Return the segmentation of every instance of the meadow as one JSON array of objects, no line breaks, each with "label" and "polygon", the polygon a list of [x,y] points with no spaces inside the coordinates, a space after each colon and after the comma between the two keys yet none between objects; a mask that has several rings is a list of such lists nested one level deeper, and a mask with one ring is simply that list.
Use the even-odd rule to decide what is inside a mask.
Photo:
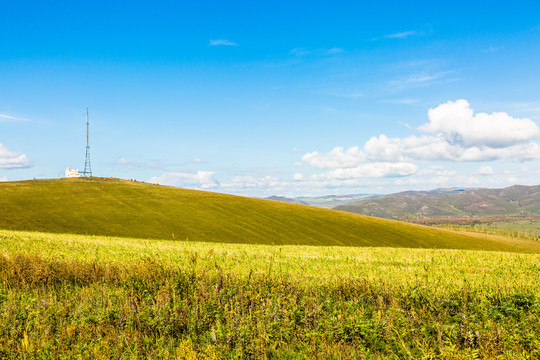
[{"label": "meadow", "polygon": [[504,230],[510,230],[524,232],[540,234],[540,219],[536,218],[532,219],[518,219],[511,221],[501,221],[491,222],[481,225],[489,228],[494,228]]},{"label": "meadow", "polygon": [[281,246],[170,241],[28,232],[1,230],[0,238],[0,357],[17,359],[74,358],[156,358],[171,359],[271,358],[282,359],[310,358],[361,359],[534,359],[540,357],[540,258],[537,253],[522,253],[441,249],[414,249],[379,247],[345,247],[286,245]]}]

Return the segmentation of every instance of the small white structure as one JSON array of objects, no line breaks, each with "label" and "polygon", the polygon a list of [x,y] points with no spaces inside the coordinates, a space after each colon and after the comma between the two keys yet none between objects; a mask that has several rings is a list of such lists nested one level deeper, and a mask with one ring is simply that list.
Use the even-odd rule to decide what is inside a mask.
[{"label": "small white structure", "polygon": [[78,171],[78,169],[70,169],[70,168],[68,165],[65,171],[65,177],[68,178],[77,178],[81,176],[81,175]]}]

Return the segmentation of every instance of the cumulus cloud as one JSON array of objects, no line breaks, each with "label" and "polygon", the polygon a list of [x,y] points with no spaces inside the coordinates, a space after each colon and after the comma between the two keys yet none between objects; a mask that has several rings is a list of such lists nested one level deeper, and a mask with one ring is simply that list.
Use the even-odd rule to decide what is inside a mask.
[{"label": "cumulus cloud", "polygon": [[[354,146],[346,150],[342,147],[336,147],[326,154],[314,151],[303,156],[301,160],[319,169],[337,169],[341,173],[362,175],[375,173],[384,176],[407,176],[401,174],[414,173],[411,167],[403,168],[403,164],[418,161],[434,161],[477,162],[498,160],[519,161],[526,161],[540,158],[540,146],[531,140],[540,137],[540,129],[532,120],[525,118],[514,118],[506,113],[500,112],[490,114],[474,113],[466,99],[448,102],[428,111],[429,122],[417,128],[425,135],[412,135],[402,138],[390,138],[383,134],[371,137],[362,148]],[[390,163],[399,163],[401,171],[375,172],[367,170],[367,165],[375,163],[379,164]],[[380,165],[369,165],[380,170]]]},{"label": "cumulus cloud", "polygon": [[0,143],[0,168],[7,169],[23,168],[27,168],[31,166],[31,163],[29,159],[26,155],[9,150],[4,144]]},{"label": "cumulus cloud", "polygon": [[418,171],[418,167],[414,163],[400,162],[395,163],[387,162],[376,162],[372,163],[368,163],[359,165],[354,167],[344,168],[338,168],[323,174],[317,175],[313,178],[318,179],[322,178],[331,179],[369,178],[396,177],[400,177],[412,175]]},{"label": "cumulus cloud", "polygon": [[475,173],[475,174],[480,175],[490,175],[494,174],[494,170],[489,166],[481,166]]},{"label": "cumulus cloud", "polygon": [[230,41],[226,39],[219,39],[215,40],[210,40],[209,42],[209,46],[238,46],[238,44]]},{"label": "cumulus cloud", "polygon": [[[532,140],[540,137],[540,128],[529,118],[516,118],[502,112],[487,113],[474,113],[466,99],[442,104],[428,111],[428,122],[416,129],[425,134],[416,134],[405,137],[391,138],[383,134],[371,137],[363,146],[341,147],[337,147],[326,153],[315,151],[304,154],[301,161],[317,169],[324,169],[328,171],[309,177],[310,181],[340,181],[345,184],[356,179],[377,178],[406,177],[416,174],[420,176],[431,176],[433,183],[446,183],[457,177],[457,173],[438,166],[430,166],[419,170],[417,162],[443,161],[456,162],[513,161],[519,162],[540,159],[540,146]],[[492,175],[494,170],[487,166],[483,166],[475,174],[480,175]],[[417,181],[425,181],[425,178]]]},{"label": "cumulus cloud", "polygon": [[364,144],[364,154],[372,161],[400,161],[423,160],[437,160],[441,159],[449,160],[455,157],[456,150],[441,136],[423,136],[419,137],[412,135],[405,138],[389,138],[383,134],[378,137],[373,137]]},{"label": "cumulus cloud", "polygon": [[524,144],[518,144],[502,148],[492,148],[485,146],[476,146],[466,149],[458,159],[458,161],[469,161],[474,162],[500,160],[511,161],[518,161],[520,162],[538,159],[540,158],[540,146],[535,143],[526,143]]},{"label": "cumulus cloud", "polygon": [[215,172],[203,171],[198,171],[195,173],[169,172],[156,177],[152,177],[149,182],[164,185],[178,186],[185,187],[194,187],[200,189],[211,189],[219,187],[219,182],[214,178]]},{"label": "cumulus cloud", "polygon": [[523,161],[532,160],[540,158],[540,146],[534,142],[524,143],[518,143],[510,146],[502,147],[491,147],[486,145],[468,146],[461,142],[448,139],[444,134],[436,134],[438,135],[411,136],[404,138],[389,138],[384,135],[377,137],[373,137],[365,144],[363,153],[371,160],[382,161],[440,161],[473,162],[500,160]]},{"label": "cumulus cloud", "polygon": [[428,111],[429,123],[419,127],[420,131],[431,133],[441,133],[450,141],[455,142],[459,142],[468,147],[473,146],[503,147],[526,141],[540,137],[540,130],[536,124],[531,120],[527,118],[515,118],[503,112],[495,112],[491,114],[483,113],[475,113],[466,100],[461,99],[454,102],[450,101]]},{"label": "cumulus cloud", "polygon": [[8,176],[2,176],[4,177],[0,177],[0,182],[6,182],[10,180],[6,177]]},{"label": "cumulus cloud", "polygon": [[365,154],[360,150],[358,146],[353,147],[345,151],[343,147],[337,147],[326,154],[321,154],[316,151],[305,154],[302,158],[302,160],[315,167],[321,169],[328,168],[351,167],[356,166],[365,160]]}]

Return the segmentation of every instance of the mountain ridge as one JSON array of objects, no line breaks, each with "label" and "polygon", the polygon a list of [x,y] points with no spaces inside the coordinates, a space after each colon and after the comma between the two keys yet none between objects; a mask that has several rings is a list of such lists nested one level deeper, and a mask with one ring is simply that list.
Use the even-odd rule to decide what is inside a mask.
[{"label": "mountain ridge", "polygon": [[509,187],[497,189],[482,188],[464,189],[457,189],[444,194],[436,190],[424,192],[409,191],[387,195],[349,205],[335,207],[336,210],[351,212],[365,215],[393,219],[400,219],[424,217],[461,216],[515,216],[540,215],[540,185],[533,186],[515,185]]}]

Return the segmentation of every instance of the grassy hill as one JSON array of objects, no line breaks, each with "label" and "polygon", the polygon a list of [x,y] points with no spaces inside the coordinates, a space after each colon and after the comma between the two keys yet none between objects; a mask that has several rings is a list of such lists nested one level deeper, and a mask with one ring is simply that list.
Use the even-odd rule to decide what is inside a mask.
[{"label": "grassy hill", "polygon": [[90,179],[68,179],[10,182],[0,183],[0,229],[21,230],[144,238],[252,244],[331,245],[357,246],[437,248],[525,251],[540,251],[540,245],[533,241],[522,241],[484,235],[470,235],[332,210],[266,200],[175,188],[127,181],[94,178]]},{"label": "grassy hill", "polygon": [[372,216],[395,219],[412,217],[469,216],[511,216],[534,215],[540,214],[540,186],[516,186],[500,189],[477,189],[462,191],[458,191],[449,194],[432,192],[409,192],[399,193],[359,202],[355,204],[336,207],[335,209]]}]

